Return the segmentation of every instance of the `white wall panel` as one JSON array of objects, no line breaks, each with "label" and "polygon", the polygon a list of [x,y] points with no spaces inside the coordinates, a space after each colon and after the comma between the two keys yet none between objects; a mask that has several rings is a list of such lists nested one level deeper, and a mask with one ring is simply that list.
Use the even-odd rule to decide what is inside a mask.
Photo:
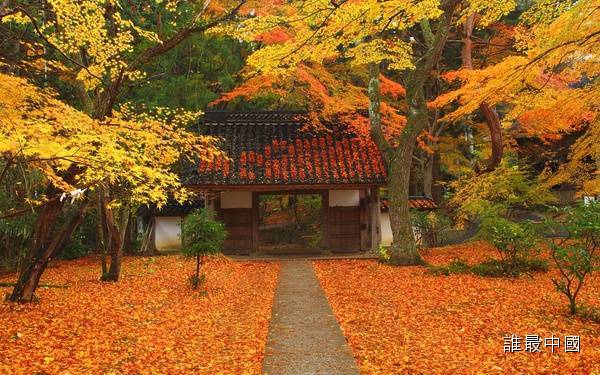
[{"label": "white wall panel", "polygon": [[155,241],[156,249],[160,251],[163,250],[176,250],[181,249],[182,244],[181,233],[181,225],[182,221],[181,217],[155,217]]},{"label": "white wall panel", "polygon": [[342,206],[346,207],[351,206],[359,206],[359,190],[329,190],[329,207],[338,207]]},{"label": "white wall panel", "polygon": [[252,208],[252,192],[246,191],[232,191],[228,192],[222,192],[220,197],[221,201],[221,208],[225,209],[232,208]]}]

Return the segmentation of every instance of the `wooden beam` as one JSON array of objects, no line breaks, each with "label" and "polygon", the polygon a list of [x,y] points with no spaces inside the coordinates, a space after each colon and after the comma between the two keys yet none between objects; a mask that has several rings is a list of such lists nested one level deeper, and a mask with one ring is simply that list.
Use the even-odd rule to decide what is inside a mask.
[{"label": "wooden beam", "polygon": [[320,184],[286,185],[280,184],[282,185],[186,185],[186,188],[194,192],[211,191],[231,191],[238,190],[262,192],[283,193],[290,193],[290,191],[307,191],[316,193],[323,190],[351,190],[364,189],[381,186],[381,184]]},{"label": "wooden beam", "polygon": [[257,192],[253,192],[252,195],[252,251],[256,253],[260,251],[259,244],[259,219],[260,221],[259,214],[259,195]]},{"label": "wooden beam", "polygon": [[369,199],[367,195],[367,189],[361,189],[359,192],[359,203],[360,211],[359,215],[360,219],[360,250],[365,252],[368,248],[369,236],[368,219],[369,215],[368,211],[369,203]]},{"label": "wooden beam", "polygon": [[379,187],[373,187],[370,189],[369,206],[370,227],[371,251],[377,252],[381,243],[381,232],[380,209],[380,200]]},{"label": "wooden beam", "polygon": [[330,209],[329,204],[329,193],[327,189],[321,193],[322,199],[322,245],[323,249],[327,252],[331,251],[330,235],[329,222],[329,213]]}]

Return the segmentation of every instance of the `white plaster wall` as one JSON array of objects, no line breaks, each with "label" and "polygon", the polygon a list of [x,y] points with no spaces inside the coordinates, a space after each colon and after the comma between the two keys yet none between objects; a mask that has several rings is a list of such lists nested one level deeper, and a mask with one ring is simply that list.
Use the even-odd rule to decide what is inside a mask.
[{"label": "white plaster wall", "polygon": [[381,228],[381,244],[384,246],[390,246],[393,240],[393,235],[391,229],[390,219],[389,214],[388,212],[381,212],[380,214]]},{"label": "white plaster wall", "polygon": [[[380,212],[381,228],[381,232],[382,236],[381,243],[384,246],[390,246],[393,241],[393,236],[391,228],[391,224],[389,214],[389,212]],[[415,233],[415,237],[417,237],[415,227],[413,227],[413,232]]]},{"label": "white plaster wall", "polygon": [[329,193],[329,207],[350,206],[359,206],[359,190],[329,190],[328,195]]},{"label": "white plaster wall", "polygon": [[180,250],[182,245],[181,234],[181,225],[182,221],[181,217],[155,217],[155,241],[156,249],[160,251],[163,250]]},{"label": "white plaster wall", "polygon": [[252,208],[252,192],[244,191],[232,191],[228,192],[221,192],[220,198],[221,200],[221,208],[225,209],[232,208]]}]

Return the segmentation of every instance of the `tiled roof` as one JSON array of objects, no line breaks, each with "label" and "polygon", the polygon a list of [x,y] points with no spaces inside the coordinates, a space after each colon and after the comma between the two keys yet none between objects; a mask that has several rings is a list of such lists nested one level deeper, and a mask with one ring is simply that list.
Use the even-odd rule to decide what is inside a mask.
[{"label": "tiled roof", "polygon": [[[432,199],[423,197],[410,197],[409,202],[410,208],[420,210],[431,210],[439,208],[437,205]],[[385,212],[389,211],[389,201],[383,197],[380,201],[381,210]]]},{"label": "tiled roof", "polygon": [[220,145],[228,158],[218,156],[210,163],[202,162],[183,178],[187,184],[204,185],[301,185],[334,184],[383,184],[386,180],[386,171],[381,154],[372,140],[352,133],[338,125],[327,126],[320,130],[311,130],[304,113],[294,112],[207,112],[201,126],[203,134],[219,137],[223,140]]},{"label": "tiled roof", "polygon": [[204,207],[204,199],[198,199],[192,202],[188,202],[181,204],[174,201],[170,201],[165,205],[159,209],[156,205],[142,206],[137,210],[137,215],[142,217],[157,216],[185,216],[191,213],[195,209]]}]

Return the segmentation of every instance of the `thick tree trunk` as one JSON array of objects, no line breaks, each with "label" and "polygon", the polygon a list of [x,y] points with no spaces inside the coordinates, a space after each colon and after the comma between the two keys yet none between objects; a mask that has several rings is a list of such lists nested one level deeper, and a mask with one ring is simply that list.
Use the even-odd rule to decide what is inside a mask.
[{"label": "thick tree trunk", "polygon": [[[415,265],[424,263],[419,254],[411,224],[409,201],[410,175],[416,138],[428,123],[428,112],[424,89],[426,81],[442,54],[452,22],[453,14],[460,1],[456,0],[449,0],[441,5],[444,13],[440,19],[436,33],[427,38],[428,49],[413,71],[409,72],[405,84],[406,90],[407,122],[399,138],[399,145],[393,148],[384,135],[381,124],[379,73],[379,66],[373,63],[369,64],[369,83],[368,87],[369,103],[370,132],[372,137],[385,159],[388,169],[388,179],[390,216],[393,238],[393,242],[391,247],[390,262],[399,265]],[[428,22],[421,23],[424,34],[429,35],[431,31]]]},{"label": "thick tree trunk", "polygon": [[409,194],[410,182],[410,174],[413,158],[413,154],[417,137],[427,124],[428,118],[428,111],[422,85],[407,90],[407,103],[409,104],[407,122],[400,139],[400,143],[388,165],[389,171],[390,216],[393,238],[390,263],[400,265],[421,265],[423,261],[418,251],[410,218]]},{"label": "thick tree trunk", "polygon": [[492,153],[484,172],[490,172],[496,169],[496,168],[501,162],[503,154],[503,146],[502,131],[499,117],[495,109],[486,102],[480,104],[480,108],[486,120],[490,134]]},{"label": "thick tree trunk", "polygon": [[[484,117],[490,133],[491,147],[492,154],[483,172],[491,172],[500,164],[503,154],[502,130],[498,114],[494,108],[485,101],[481,103],[479,107]],[[473,69],[472,54],[473,45],[472,40],[472,32],[474,25],[474,15],[468,16],[463,25],[462,43],[463,47],[461,52],[463,69]]]},{"label": "thick tree trunk", "polygon": [[53,234],[52,228],[58,215],[62,210],[62,203],[58,201],[56,203],[45,206],[43,211],[38,218],[36,226],[36,235],[34,239],[30,256],[27,264],[21,271],[17,282],[11,295],[6,298],[12,302],[31,302],[35,300],[35,291],[39,284],[40,279],[50,260],[53,259],[69,240],[75,230],[81,223],[84,217],[87,206],[87,202],[83,205],[75,216],[67,223],[57,233]]}]

